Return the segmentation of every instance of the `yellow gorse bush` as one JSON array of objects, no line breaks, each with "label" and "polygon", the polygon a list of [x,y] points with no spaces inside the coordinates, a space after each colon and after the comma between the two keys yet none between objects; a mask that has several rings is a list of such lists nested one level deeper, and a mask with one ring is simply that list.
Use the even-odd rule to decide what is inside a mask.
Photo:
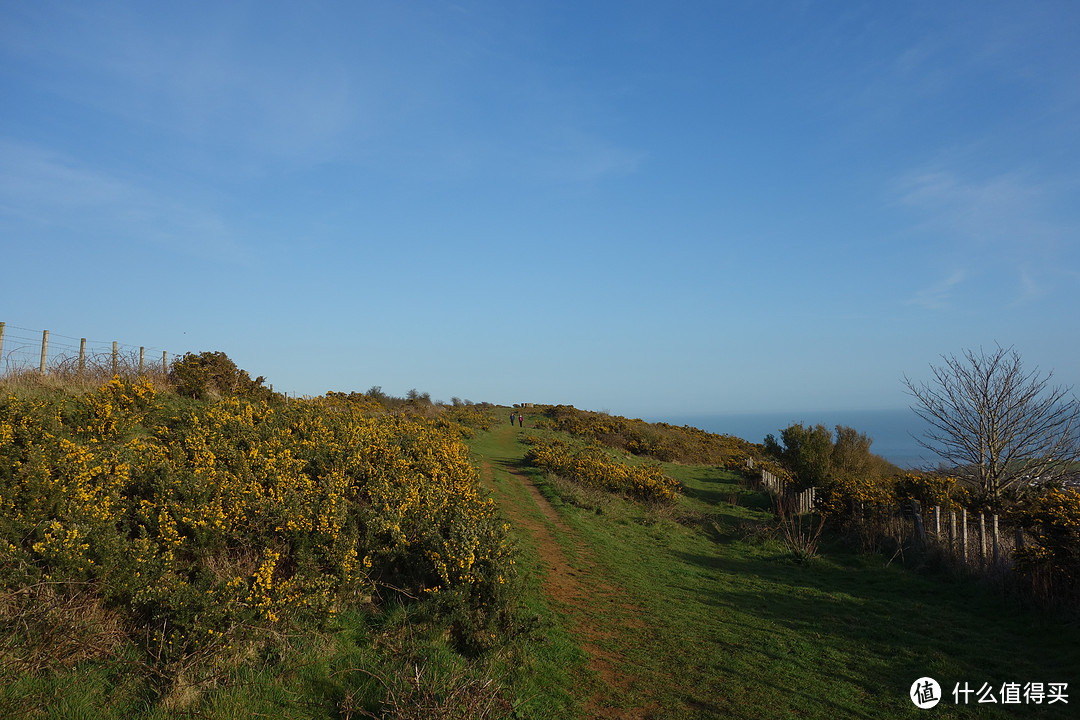
[{"label": "yellow gorse bush", "polygon": [[893,508],[899,503],[916,501],[924,514],[935,506],[947,509],[958,507],[957,497],[961,495],[955,478],[938,474],[907,471],[897,474],[882,475],[866,474],[835,474],[822,486],[817,488],[816,499],[817,509],[825,515],[845,521],[861,516],[866,507],[881,508]]},{"label": "yellow gorse bush", "polygon": [[661,466],[655,463],[632,465],[616,461],[599,445],[591,445],[573,451],[565,442],[557,440],[545,441],[535,441],[526,456],[527,460],[536,466],[583,484],[622,494],[636,500],[670,503],[678,499],[680,484],[672,478],[664,476]]},{"label": "yellow gorse bush", "polygon": [[164,657],[206,643],[227,643],[254,629],[290,621],[318,621],[349,605],[369,601],[380,582],[416,594],[437,592],[471,608],[484,607],[499,594],[514,565],[506,531],[491,501],[480,494],[478,475],[452,423],[365,413],[370,409],[343,396],[277,405],[228,398],[211,405],[187,402],[185,411],[167,412],[149,383],[113,380],[93,394],[50,400],[0,399],[0,587],[13,589],[44,579],[94,581],[106,602],[153,632]]},{"label": "yellow gorse bush", "polygon": [[1080,490],[1073,488],[1049,488],[1037,496],[1015,513],[1015,518],[1026,530],[1030,543],[1015,552],[1017,568],[1028,575],[1041,570],[1048,572],[1054,583],[1069,588],[1075,588],[1080,582]]},{"label": "yellow gorse bush", "polygon": [[856,509],[862,506],[891,506],[897,502],[896,488],[892,478],[857,476],[843,476],[833,478],[823,487],[818,488],[816,495],[817,509],[824,515],[837,518],[843,518],[856,515]]},{"label": "yellow gorse bush", "polygon": [[558,430],[596,441],[604,445],[628,452],[634,455],[651,457],[661,461],[716,465],[737,469],[743,468],[748,458],[761,459],[761,446],[730,435],[719,435],[689,426],[678,427],[665,423],[648,423],[643,420],[581,410],[565,405],[545,407],[543,418],[536,422],[536,426]]}]

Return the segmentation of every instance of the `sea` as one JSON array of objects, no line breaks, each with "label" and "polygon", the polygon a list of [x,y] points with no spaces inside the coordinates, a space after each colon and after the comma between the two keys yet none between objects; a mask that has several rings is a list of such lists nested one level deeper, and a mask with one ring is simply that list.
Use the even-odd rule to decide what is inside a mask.
[{"label": "sea", "polygon": [[918,444],[917,438],[921,438],[927,429],[927,424],[909,408],[886,410],[857,410],[731,414],[672,415],[642,418],[650,422],[664,422],[678,426],[688,425],[711,433],[732,435],[760,444],[768,434],[772,434],[779,440],[783,429],[795,423],[810,425],[822,424],[831,429],[839,425],[851,427],[872,439],[870,451],[905,469],[928,469],[937,467],[940,458]]}]

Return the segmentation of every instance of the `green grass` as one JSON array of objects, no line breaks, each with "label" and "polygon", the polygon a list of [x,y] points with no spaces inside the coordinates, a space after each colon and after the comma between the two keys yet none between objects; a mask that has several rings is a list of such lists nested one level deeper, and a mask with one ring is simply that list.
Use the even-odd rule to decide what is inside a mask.
[{"label": "green grass", "polygon": [[[119,648],[118,656],[6,679],[0,688],[0,718],[276,718],[330,720],[378,715],[394,697],[403,718],[424,702],[491,680],[498,696],[477,695],[479,701],[492,701],[492,717],[571,719],[588,717],[743,718],[1071,717],[1080,695],[1066,705],[954,706],[951,693],[954,684],[1064,682],[1080,694],[1080,628],[1075,621],[1041,615],[974,581],[854,553],[839,541],[826,542],[819,557],[799,563],[770,529],[775,525],[767,497],[743,486],[737,474],[703,466],[665,465],[684,485],[687,493],[675,509],[647,508],[598,491],[582,490],[538,474],[520,464],[527,447],[517,439],[536,430],[504,427],[506,410],[496,408],[494,429],[477,433],[469,442],[486,486],[507,517],[513,514],[547,529],[592,601],[580,607],[552,601],[545,593],[546,559],[532,532],[518,524],[513,531],[518,550],[518,615],[489,655],[467,658],[454,650],[445,622],[428,603],[389,605],[381,613],[351,612],[334,619],[324,630],[289,638],[235,667],[223,668],[212,684],[160,686],[134,670],[139,659],[133,648]],[[927,675],[940,681],[946,699],[932,711],[918,711],[907,697],[912,682]],[[597,653],[617,660],[618,687],[607,687],[588,659]],[[543,515],[520,476],[535,482],[558,513],[558,523]],[[605,628],[605,633],[582,642],[581,627]]]},{"label": "green grass", "polygon": [[[157,685],[135,664],[137,653],[111,661],[87,662],[75,667],[28,674],[0,685],[0,718],[86,718],[90,720],[192,718],[226,720],[264,717],[291,720],[328,720],[365,717],[405,717],[424,705],[449,708],[448,698],[458,692],[500,710],[489,717],[509,717],[516,706],[519,717],[572,717],[575,699],[569,694],[544,692],[544,681],[571,686],[563,674],[575,664],[566,658],[579,652],[567,638],[558,644],[540,641],[549,634],[538,616],[512,631],[498,649],[481,658],[462,657],[448,640],[445,623],[422,604],[392,608],[378,614],[354,612],[341,615],[322,632],[312,632],[288,638],[268,652],[251,657],[241,666],[224,670],[209,683],[181,682]],[[469,713],[437,717],[481,717]],[[531,672],[540,665],[542,673]]]},{"label": "green grass", "polygon": [[[950,694],[956,682],[977,688],[987,681],[998,690],[1004,682],[1068,682],[1074,691],[1080,673],[1079,632],[1076,624],[1041,616],[975,582],[932,573],[919,573],[877,556],[861,556],[834,542],[810,562],[797,562],[780,541],[751,530],[771,522],[767,499],[744,488],[734,473],[696,466],[666,466],[688,489],[677,513],[656,512],[610,497],[602,502],[561,502],[568,493],[535,474],[575,537],[566,543],[583,543],[597,563],[594,572],[623,589],[629,601],[644,611],[643,623],[630,624],[607,645],[631,663],[626,670],[641,679],[612,700],[621,711],[644,708],[662,718],[913,717],[922,714],[907,697],[912,682],[927,675],[939,680],[946,698],[933,712],[939,717],[966,717],[975,710],[990,717],[1069,717],[1071,705],[956,707]],[[499,430],[476,439],[475,450],[509,465],[526,450],[513,436]],[[575,691],[579,697],[592,690],[587,677]],[[574,623],[573,615],[562,618],[567,629]]]},{"label": "green grass", "polygon": [[[521,598],[523,618],[530,625],[529,632],[518,639],[517,646],[525,662],[516,676],[515,694],[519,701],[520,718],[573,718],[580,712],[580,687],[574,680],[585,673],[584,654],[572,638],[564,620],[551,607],[542,591],[543,573],[541,556],[533,537],[519,528],[514,533],[519,556],[517,564],[522,590]],[[498,425],[493,432],[481,432],[469,442],[488,489],[502,508],[512,505],[530,514],[534,521],[544,523],[544,518],[523,486],[510,478],[509,469],[519,470],[523,449],[515,442],[507,442]],[[500,417],[507,413],[498,411],[495,416]]]}]

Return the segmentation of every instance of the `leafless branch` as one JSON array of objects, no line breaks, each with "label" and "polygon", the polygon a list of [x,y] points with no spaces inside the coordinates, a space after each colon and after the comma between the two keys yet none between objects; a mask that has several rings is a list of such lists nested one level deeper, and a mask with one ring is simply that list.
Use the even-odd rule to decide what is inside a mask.
[{"label": "leafless branch", "polygon": [[904,383],[918,404],[911,409],[930,426],[919,443],[953,466],[958,474],[974,481],[988,498],[998,498],[1001,492],[1025,481],[1059,478],[1080,459],[1080,406],[1071,394],[1071,388],[1048,385],[1054,373],[1041,374],[1038,369],[1025,372],[1020,355],[1014,349],[998,347],[992,353],[965,351],[962,356],[943,357],[944,365],[932,367],[932,382],[917,383],[905,376]]}]

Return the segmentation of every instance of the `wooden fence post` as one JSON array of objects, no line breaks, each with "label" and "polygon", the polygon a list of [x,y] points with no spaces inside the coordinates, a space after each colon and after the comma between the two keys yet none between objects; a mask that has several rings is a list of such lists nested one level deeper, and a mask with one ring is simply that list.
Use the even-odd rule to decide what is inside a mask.
[{"label": "wooden fence post", "polygon": [[46,373],[47,354],[49,330],[44,330],[43,334],[40,359],[40,374],[45,375]]},{"label": "wooden fence post", "polygon": [[167,351],[162,351],[162,372],[167,376],[168,372]]},{"label": "wooden fence post", "polygon": [[921,508],[917,502],[918,501],[911,501],[912,505],[913,516],[917,539],[921,545],[925,546],[927,540],[926,533],[921,512]]},{"label": "wooden fence post", "polygon": [[956,548],[956,540],[957,536],[956,527],[956,515],[955,510],[950,510],[949,535],[950,554],[955,556]]},{"label": "wooden fence post", "polygon": [[933,513],[934,531],[936,541],[940,543],[941,525],[940,527],[941,514],[939,505],[935,505]]},{"label": "wooden fence post", "polygon": [[1000,553],[999,519],[997,514],[992,515],[992,547],[994,568],[998,568],[1001,562]]},{"label": "wooden fence post", "polygon": [[144,363],[145,347],[140,346],[138,374],[140,377],[143,375],[144,367]]},{"label": "wooden fence post", "polygon": [[967,520],[967,508],[961,508],[961,534],[962,556],[962,562],[966,567],[968,559],[967,552],[968,533]]},{"label": "wooden fence post", "polygon": [[986,542],[986,531],[985,514],[982,512],[979,513],[979,528],[980,550],[980,570],[986,566],[987,551]]},{"label": "wooden fence post", "polygon": [[5,322],[0,322],[0,359],[1,361],[3,356],[2,352],[4,332],[6,324]]},{"label": "wooden fence post", "polygon": [[80,342],[80,346],[78,366],[78,371],[81,376],[84,373],[85,369],[86,338],[81,338]]},{"label": "wooden fence post", "polygon": [[118,365],[118,345],[117,341],[113,341],[112,348],[112,375],[116,376]]}]

